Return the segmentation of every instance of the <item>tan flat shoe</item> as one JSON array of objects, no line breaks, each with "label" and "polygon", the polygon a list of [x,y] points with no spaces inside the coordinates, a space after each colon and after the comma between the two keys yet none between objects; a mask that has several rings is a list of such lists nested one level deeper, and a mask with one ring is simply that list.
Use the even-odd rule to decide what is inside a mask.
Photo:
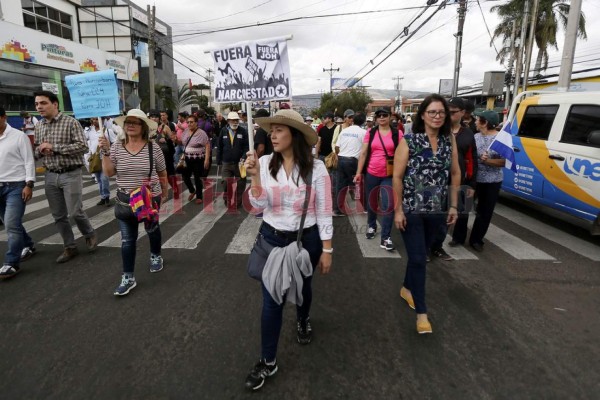
[{"label": "tan flat shoe", "polygon": [[429,321],[427,320],[421,321],[417,320],[416,328],[418,333],[421,334],[431,334],[432,332],[432,327]]},{"label": "tan flat shoe", "polygon": [[412,309],[414,310],[415,308],[414,300],[410,291],[404,287],[402,287],[400,291],[400,297],[407,302],[408,306]]}]

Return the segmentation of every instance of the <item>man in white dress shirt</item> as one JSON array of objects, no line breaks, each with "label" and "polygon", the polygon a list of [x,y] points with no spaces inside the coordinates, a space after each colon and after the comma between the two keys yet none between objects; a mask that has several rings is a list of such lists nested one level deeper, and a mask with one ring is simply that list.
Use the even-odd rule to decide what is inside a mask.
[{"label": "man in white dress shirt", "polygon": [[20,261],[29,258],[35,250],[33,241],[21,224],[25,209],[25,203],[31,199],[35,176],[35,164],[31,144],[26,135],[10,126],[7,122],[7,117],[4,109],[0,107],[0,218],[4,224],[8,239],[8,248],[3,265],[0,269],[0,279],[7,279],[12,277],[20,271]]}]

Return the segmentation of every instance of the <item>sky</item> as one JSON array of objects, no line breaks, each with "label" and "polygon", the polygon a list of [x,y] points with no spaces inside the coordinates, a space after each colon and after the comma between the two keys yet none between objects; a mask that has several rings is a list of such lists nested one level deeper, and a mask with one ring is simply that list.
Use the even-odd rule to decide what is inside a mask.
[{"label": "sky", "polygon": [[[365,74],[370,68],[363,69],[370,61],[379,62],[403,41],[404,37],[397,40],[379,57],[374,57],[420,13],[421,9],[391,10],[426,5],[426,0],[239,0],[204,1],[200,4],[186,0],[155,0],[157,17],[173,28],[174,58],[205,77],[207,68],[214,68],[211,57],[205,51],[245,40],[294,35],[289,45],[292,93],[298,95],[325,92],[329,90],[329,74],[322,69],[332,66],[341,70],[333,74],[334,78],[348,78]],[[395,89],[394,77],[402,77],[402,89],[429,92],[437,92],[440,80],[453,78],[455,46],[455,34],[458,28],[458,5],[449,5],[432,17],[412,38],[362,81],[363,85],[379,89]],[[505,0],[469,0],[463,33],[462,65],[459,82],[460,87],[481,84],[485,71],[496,71],[505,69],[496,59],[496,52],[490,45],[490,38],[486,25],[492,33],[499,20],[490,10],[494,5],[503,4]],[[600,0],[584,0],[582,10],[587,20],[587,41],[577,40],[574,70],[600,66],[600,25],[596,23],[600,18]],[[186,33],[213,30],[291,18],[330,14],[336,17],[301,20],[191,36],[178,36]],[[175,72],[181,80],[191,78],[193,83],[207,83],[204,79],[175,62]],[[560,30],[558,36],[559,51],[551,51],[549,66],[559,66],[563,51],[564,31]],[[436,4],[410,26],[411,33],[436,9]],[[378,10],[390,11],[358,15],[337,16],[338,14]],[[133,0],[146,9],[146,0]],[[559,73],[557,68],[548,68],[547,73]],[[498,39],[495,43],[497,50],[504,45]],[[533,59],[537,52],[534,48]]]}]

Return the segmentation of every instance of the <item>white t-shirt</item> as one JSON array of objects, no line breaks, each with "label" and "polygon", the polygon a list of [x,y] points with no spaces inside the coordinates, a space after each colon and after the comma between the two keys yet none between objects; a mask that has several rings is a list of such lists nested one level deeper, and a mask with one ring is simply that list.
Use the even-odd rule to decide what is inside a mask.
[{"label": "white t-shirt", "polygon": [[366,130],[359,126],[353,125],[341,131],[338,138],[336,146],[340,149],[338,156],[345,157],[353,157],[357,159],[359,158]]}]

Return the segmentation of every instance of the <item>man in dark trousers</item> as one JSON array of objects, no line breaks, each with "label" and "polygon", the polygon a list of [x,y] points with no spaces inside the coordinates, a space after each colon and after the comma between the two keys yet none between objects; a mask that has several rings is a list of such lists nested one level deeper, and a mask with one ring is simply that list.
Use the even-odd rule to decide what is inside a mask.
[{"label": "man in dark trousers", "polygon": [[[465,111],[466,103],[463,99],[456,97],[448,101],[449,110],[451,115],[452,126],[451,130],[455,138],[458,151],[458,159],[461,172],[461,189],[459,204],[459,216],[454,228],[452,241],[448,245],[454,247],[463,244],[466,238],[467,230],[468,212],[470,208],[467,204],[471,204],[475,190],[477,170],[477,149],[473,131],[462,123]],[[448,262],[453,259],[442,247],[444,241],[447,233],[447,225],[443,224],[431,248],[432,255]]]},{"label": "man in dark trousers", "polygon": [[227,184],[226,191],[224,198],[226,206],[230,207],[232,202],[233,192],[233,183],[237,181],[236,198],[236,205],[238,209],[242,206],[243,195],[246,185],[246,177],[240,177],[239,162],[245,158],[246,154],[249,150],[249,144],[247,131],[239,125],[239,115],[235,112],[230,112],[227,117],[228,125],[222,129],[218,138],[217,147],[217,165],[222,166],[223,176]]},{"label": "man in dark trousers", "polygon": [[[273,149],[269,134],[262,128],[258,127],[255,131],[254,140],[254,145],[258,159],[259,158],[264,155],[268,155],[272,153]],[[265,109],[259,109],[255,114],[254,118],[266,117],[270,116],[269,112]]]}]

